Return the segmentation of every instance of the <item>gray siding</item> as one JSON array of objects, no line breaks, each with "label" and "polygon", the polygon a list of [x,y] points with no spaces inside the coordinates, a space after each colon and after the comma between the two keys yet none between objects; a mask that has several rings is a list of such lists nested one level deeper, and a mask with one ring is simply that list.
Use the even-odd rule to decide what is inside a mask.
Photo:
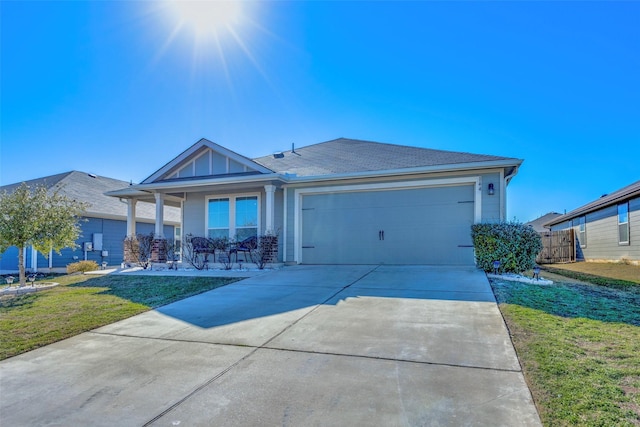
[{"label": "gray siding", "polygon": [[[260,224],[259,229],[262,234],[266,229],[266,193],[263,187],[257,187],[250,189],[221,191],[216,193],[211,191],[194,193],[188,193],[184,203],[183,220],[183,225],[184,229],[183,236],[190,234],[194,236],[206,236],[206,201],[208,197],[225,197],[231,195],[240,196],[245,193],[250,194],[260,193]],[[274,200],[275,209],[274,216],[274,223],[276,231],[280,231],[279,248],[279,257],[281,262],[283,254],[284,239],[283,206],[284,198],[282,190],[276,190]]]},{"label": "gray siding", "polygon": [[586,214],[586,241],[579,241],[579,231],[578,218],[552,226],[552,231],[573,228],[576,236],[576,247],[578,260],[601,260],[618,261],[623,259],[640,260],[640,198],[636,198],[629,201],[629,226],[630,244],[619,244],[617,208],[617,204]]},{"label": "gray siding", "polygon": [[194,236],[204,236],[206,232],[205,228],[206,224],[205,219],[206,210],[205,201],[205,193],[188,193],[186,199],[183,204],[183,236],[190,234]]},{"label": "gray siding", "polygon": [[[63,248],[59,254],[54,251],[51,257],[51,264],[53,268],[65,268],[68,264],[79,261],[84,259],[83,243],[92,241],[93,233],[103,233],[103,250],[108,251],[108,256],[103,258],[102,251],[95,251],[87,252],[87,260],[93,260],[99,264],[103,261],[107,261],[109,265],[118,265],[123,261],[124,241],[126,234],[126,221],[96,218],[87,218],[87,221],[80,223],[81,235],[76,241],[77,249]],[[18,271],[18,248],[12,247],[2,255],[2,270]],[[136,222],[136,233],[147,234],[154,232],[155,224]],[[38,252],[37,259],[37,266],[39,270],[49,268],[50,260]],[[163,229],[165,236],[173,236],[174,227],[166,224]],[[31,251],[30,248],[27,252],[26,266],[30,267]]]},{"label": "gray siding", "polygon": [[[503,219],[501,215],[501,208],[503,204],[501,202],[501,193],[500,188],[501,186],[500,173],[494,173],[492,174],[485,174],[481,175],[482,185],[482,222],[499,222]],[[488,183],[494,183],[494,195],[488,195]]]}]

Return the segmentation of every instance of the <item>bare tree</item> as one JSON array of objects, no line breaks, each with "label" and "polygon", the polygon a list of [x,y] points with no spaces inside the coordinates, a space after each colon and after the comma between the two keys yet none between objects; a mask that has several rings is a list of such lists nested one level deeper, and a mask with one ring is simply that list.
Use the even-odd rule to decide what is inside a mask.
[{"label": "bare tree", "polygon": [[151,257],[154,238],[154,233],[148,234],[138,234],[134,237],[129,235],[125,240],[125,246],[128,250],[133,262],[134,262],[145,269],[149,268],[151,264]]}]

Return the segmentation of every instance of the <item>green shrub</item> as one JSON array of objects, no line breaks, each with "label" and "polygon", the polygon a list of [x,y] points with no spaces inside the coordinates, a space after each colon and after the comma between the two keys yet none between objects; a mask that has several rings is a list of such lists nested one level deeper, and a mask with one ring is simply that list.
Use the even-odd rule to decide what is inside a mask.
[{"label": "green shrub", "polygon": [[538,233],[532,227],[516,222],[504,222],[502,223],[481,223],[472,225],[472,237],[474,245],[477,265],[486,272],[493,271],[493,261],[500,261],[499,273],[520,273],[534,267],[536,256],[542,248],[542,242]]},{"label": "green shrub", "polygon": [[73,263],[67,265],[67,273],[69,274],[79,272],[83,273],[89,271],[94,271],[99,269],[98,264],[94,261],[90,260],[84,261],[85,260]]}]

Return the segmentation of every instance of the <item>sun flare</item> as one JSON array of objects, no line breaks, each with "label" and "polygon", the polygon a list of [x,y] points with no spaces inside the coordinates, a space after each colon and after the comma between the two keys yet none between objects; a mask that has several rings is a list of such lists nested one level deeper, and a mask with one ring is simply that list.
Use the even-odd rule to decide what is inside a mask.
[{"label": "sun flare", "polygon": [[221,30],[225,29],[229,30],[240,23],[242,15],[242,2],[238,1],[217,1],[195,0],[172,0],[170,3],[170,11],[177,19],[181,27],[193,31],[197,37],[213,36],[218,37]]}]

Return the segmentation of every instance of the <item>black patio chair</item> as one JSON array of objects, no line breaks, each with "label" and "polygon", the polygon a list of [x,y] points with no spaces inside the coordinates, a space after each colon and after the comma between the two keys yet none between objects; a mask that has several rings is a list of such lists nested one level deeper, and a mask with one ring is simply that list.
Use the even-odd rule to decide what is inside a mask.
[{"label": "black patio chair", "polygon": [[192,245],[194,254],[198,255],[203,254],[204,256],[204,261],[208,264],[208,257],[211,253],[213,256],[213,261],[215,264],[215,249],[211,243],[210,239],[203,237],[194,237],[190,240]]},{"label": "black patio chair", "polygon": [[236,264],[238,261],[238,252],[243,252],[245,261],[246,261],[246,255],[248,252],[251,262],[254,262],[252,251],[256,249],[258,244],[257,236],[251,236],[235,244],[235,246],[230,249],[229,254],[235,253],[236,257]]}]

